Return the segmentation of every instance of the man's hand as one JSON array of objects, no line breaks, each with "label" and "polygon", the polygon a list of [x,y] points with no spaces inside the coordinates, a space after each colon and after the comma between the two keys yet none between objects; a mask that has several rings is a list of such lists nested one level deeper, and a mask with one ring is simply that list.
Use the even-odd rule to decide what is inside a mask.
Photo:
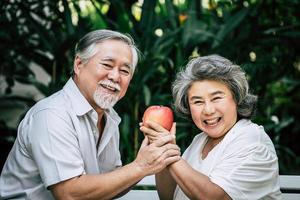
[{"label": "man's hand", "polygon": [[180,148],[175,144],[170,143],[176,138],[173,134],[166,134],[149,144],[149,140],[147,136],[145,138],[142,143],[141,147],[136,158],[134,162],[140,167],[140,169],[144,171],[145,175],[149,175],[154,174],[159,172],[163,169],[170,164],[179,160],[180,158]]}]

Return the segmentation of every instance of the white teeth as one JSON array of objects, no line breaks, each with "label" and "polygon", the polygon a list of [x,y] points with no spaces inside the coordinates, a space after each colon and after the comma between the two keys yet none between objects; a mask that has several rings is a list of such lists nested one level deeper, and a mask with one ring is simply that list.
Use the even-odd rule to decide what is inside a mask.
[{"label": "white teeth", "polygon": [[120,86],[116,83],[106,80],[102,81],[98,83],[103,87],[107,89],[116,92],[114,91],[118,91],[120,90]]},{"label": "white teeth", "polygon": [[215,119],[204,120],[205,123],[209,125],[211,125],[216,124],[219,120],[219,118],[215,118]]},{"label": "white teeth", "polygon": [[103,85],[104,87],[110,90],[114,91],[118,90],[116,88],[109,85]]}]

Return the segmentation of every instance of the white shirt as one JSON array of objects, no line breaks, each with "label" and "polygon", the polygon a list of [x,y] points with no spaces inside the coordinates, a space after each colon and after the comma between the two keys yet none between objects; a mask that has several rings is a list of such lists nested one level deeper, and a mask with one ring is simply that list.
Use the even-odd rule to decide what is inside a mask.
[{"label": "white shirt", "polygon": [[97,174],[111,171],[122,165],[119,150],[119,131],[118,126],[120,122],[120,118],[113,109],[107,110],[104,115],[106,123],[99,147],[97,150],[96,145],[98,137],[97,121],[98,115],[81,93],[71,78],[66,84],[62,90],[39,102],[30,109],[18,127],[18,135],[13,147],[3,168],[0,179],[0,199],[3,198],[42,200],[53,199],[51,192],[45,188],[49,186],[74,177],[84,174]]},{"label": "white shirt", "polygon": [[[243,119],[237,122],[234,126],[225,136],[223,140],[210,151],[205,159],[202,159],[202,151],[208,139],[207,135],[203,132],[195,136],[191,144],[185,152],[184,151],[183,157],[193,168],[209,177],[211,181],[219,186],[233,199],[257,200],[258,199],[281,199],[281,195],[279,181],[278,159],[272,142],[262,127],[255,124],[248,120]],[[188,200],[188,198],[177,185],[174,195],[174,199],[179,200]]]}]

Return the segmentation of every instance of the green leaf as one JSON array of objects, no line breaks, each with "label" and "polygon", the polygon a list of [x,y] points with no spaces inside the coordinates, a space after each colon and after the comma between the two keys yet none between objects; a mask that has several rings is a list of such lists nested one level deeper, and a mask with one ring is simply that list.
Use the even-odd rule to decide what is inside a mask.
[{"label": "green leaf", "polygon": [[231,32],[241,24],[244,19],[247,15],[249,11],[248,7],[240,10],[235,14],[226,19],[225,20],[225,24],[221,25],[219,30],[212,45],[212,48],[214,48],[222,43],[223,39]]},{"label": "green leaf", "polygon": [[145,101],[145,105],[148,106],[149,106],[151,98],[151,92],[148,86],[146,85],[144,85],[143,88],[144,97]]},{"label": "green leaf", "polygon": [[64,18],[68,34],[71,35],[74,33],[74,29],[72,21],[71,10],[70,12],[69,4],[67,0],[62,0],[65,13],[64,11],[63,15],[64,13]]}]

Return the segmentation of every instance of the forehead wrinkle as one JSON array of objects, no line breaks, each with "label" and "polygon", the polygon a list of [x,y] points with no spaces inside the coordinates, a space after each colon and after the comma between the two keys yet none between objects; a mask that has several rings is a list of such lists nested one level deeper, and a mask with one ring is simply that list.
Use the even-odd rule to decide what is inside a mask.
[{"label": "forehead wrinkle", "polygon": [[224,96],[225,92],[221,91],[214,91],[216,92],[212,92],[210,95],[212,96],[220,94],[223,94]]},{"label": "forehead wrinkle", "polygon": [[189,98],[191,100],[204,99],[200,96],[191,96],[193,97]]},{"label": "forehead wrinkle", "polygon": [[101,58],[102,61],[106,61],[115,62],[115,59],[112,58],[108,56]]}]

